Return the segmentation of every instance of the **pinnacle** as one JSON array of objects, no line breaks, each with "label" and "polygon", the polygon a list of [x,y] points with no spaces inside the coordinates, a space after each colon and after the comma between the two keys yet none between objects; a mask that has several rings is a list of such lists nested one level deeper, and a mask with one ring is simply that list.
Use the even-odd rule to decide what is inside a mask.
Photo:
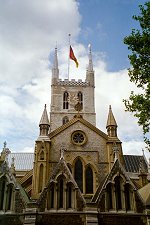
[{"label": "pinnacle", "polygon": [[92,57],[91,44],[88,45],[89,51],[89,61],[88,70],[89,72],[93,72],[93,66]]},{"label": "pinnacle", "polygon": [[45,104],[43,113],[39,124],[40,125],[46,124],[49,125],[49,121],[46,107],[46,104]]},{"label": "pinnacle", "polygon": [[112,112],[111,105],[109,107],[109,112],[108,116],[107,123],[106,127],[111,126],[117,126],[117,125],[116,121]]}]

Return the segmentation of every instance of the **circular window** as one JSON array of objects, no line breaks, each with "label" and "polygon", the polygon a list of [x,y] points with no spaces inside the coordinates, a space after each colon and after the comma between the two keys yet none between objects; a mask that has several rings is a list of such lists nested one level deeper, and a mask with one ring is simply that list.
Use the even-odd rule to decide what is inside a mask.
[{"label": "circular window", "polygon": [[77,145],[83,145],[86,141],[86,135],[81,131],[76,131],[72,133],[72,137],[71,138],[73,143]]}]

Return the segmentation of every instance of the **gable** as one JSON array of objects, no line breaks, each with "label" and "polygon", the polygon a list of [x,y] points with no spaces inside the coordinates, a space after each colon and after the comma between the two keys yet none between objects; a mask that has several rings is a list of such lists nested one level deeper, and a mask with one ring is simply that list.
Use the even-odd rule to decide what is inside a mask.
[{"label": "gable", "polygon": [[[80,191],[78,186],[73,177],[63,157],[62,157],[59,162],[54,169],[45,188],[43,190],[38,200],[37,199],[37,204],[40,211],[51,210],[55,208],[60,209],[65,208],[73,208],[78,211],[78,210],[82,210],[85,206],[85,201]],[[54,203],[54,201],[57,197],[57,202]],[[70,197],[70,202],[69,200]]]},{"label": "gable", "polygon": [[51,138],[58,134],[67,128],[71,126],[77,122],[79,121],[83,124],[88,127],[92,130],[94,131],[101,136],[106,139],[108,139],[108,136],[103,132],[87,121],[83,119],[81,115],[76,115],[74,118],[65,124],[61,126],[52,132],[50,133],[49,137]]},{"label": "gable", "polygon": [[[52,157],[52,161],[58,161],[60,157],[60,149],[62,145],[65,150],[65,155],[66,155],[68,151],[68,155],[73,153],[73,157],[82,156],[89,153],[91,156],[89,157],[94,157],[98,160],[100,154],[101,158],[101,161],[106,161],[107,157],[106,152],[107,152],[106,147],[107,141],[106,137],[99,132],[99,133],[92,129],[84,123],[83,124],[80,120],[76,120],[76,122],[68,126],[64,129],[63,129],[56,134],[51,136],[51,150],[53,153]],[[77,131],[83,135],[85,139],[85,142],[80,144],[74,142],[72,138],[74,134],[74,132],[78,132]]]}]

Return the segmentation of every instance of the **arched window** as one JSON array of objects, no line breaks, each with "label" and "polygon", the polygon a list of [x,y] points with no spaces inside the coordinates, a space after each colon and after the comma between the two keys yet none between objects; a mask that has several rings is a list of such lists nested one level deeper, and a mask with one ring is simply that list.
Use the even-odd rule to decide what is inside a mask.
[{"label": "arched window", "polygon": [[12,194],[13,188],[14,187],[10,184],[9,183],[7,190],[6,203],[6,208],[5,206],[6,211],[11,210]]},{"label": "arched window", "polygon": [[63,109],[68,109],[69,103],[68,104],[68,99],[69,95],[67,91],[65,91],[63,95]]},{"label": "arched window", "polygon": [[68,184],[67,187],[67,208],[72,208],[72,184]]},{"label": "arched window", "polygon": [[78,92],[78,98],[80,105],[81,103],[82,109],[83,107],[83,96],[82,92]]},{"label": "arched window", "polygon": [[59,180],[58,185],[58,208],[63,208],[64,198],[63,194],[64,190],[64,181],[62,176]]},{"label": "arched window", "polygon": [[93,172],[90,166],[89,165],[86,169],[85,174],[85,178],[86,184],[85,188],[86,186],[86,194],[92,194],[93,192]]},{"label": "arched window", "polygon": [[5,193],[6,179],[7,178],[3,177],[0,179],[0,210],[3,210],[4,198]]},{"label": "arched window", "polygon": [[125,198],[125,206],[127,211],[130,210],[131,210],[130,197],[130,188],[129,184],[125,184],[124,188]]},{"label": "arched window", "polygon": [[115,181],[115,189],[116,203],[116,208],[117,210],[122,209],[121,193],[121,178],[122,177],[118,176],[114,179]]},{"label": "arched window", "polygon": [[111,183],[108,183],[107,188],[106,186],[107,198],[107,209],[109,210],[113,208],[112,205],[112,187]]},{"label": "arched window", "polygon": [[64,117],[63,118],[62,123],[63,125],[67,123],[68,121],[69,123],[69,120],[67,116],[66,116]]},{"label": "arched window", "polygon": [[54,208],[54,184],[52,184],[50,188],[50,208]]},{"label": "arched window", "polygon": [[40,160],[44,160],[44,151],[41,151],[40,156]]},{"label": "arched window", "polygon": [[43,173],[44,169],[43,164],[41,164],[39,170],[39,183],[38,188],[39,186],[38,191],[39,193],[42,192],[43,184]]},{"label": "arched window", "polygon": [[75,164],[75,175],[74,173],[75,181],[77,182],[79,189],[80,187],[81,192],[83,192],[83,167],[82,163],[80,159],[77,159],[76,163]]}]

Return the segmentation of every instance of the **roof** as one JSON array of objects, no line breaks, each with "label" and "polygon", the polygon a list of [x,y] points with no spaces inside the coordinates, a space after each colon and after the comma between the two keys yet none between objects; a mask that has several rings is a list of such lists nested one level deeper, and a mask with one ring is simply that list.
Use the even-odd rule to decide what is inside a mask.
[{"label": "roof", "polygon": [[29,170],[33,169],[34,153],[10,153],[8,156],[8,163],[10,167],[11,165],[12,159],[14,156],[14,162],[16,171],[17,170]]},{"label": "roof", "polygon": [[140,189],[138,191],[142,197],[145,202],[146,205],[150,205],[150,183],[149,183]]},{"label": "roof", "polygon": [[127,172],[138,173],[139,173],[140,168],[140,164],[142,160],[143,161],[143,165],[146,172],[148,170],[148,166],[146,160],[144,156],[134,155],[123,155],[125,163],[125,168]]}]

